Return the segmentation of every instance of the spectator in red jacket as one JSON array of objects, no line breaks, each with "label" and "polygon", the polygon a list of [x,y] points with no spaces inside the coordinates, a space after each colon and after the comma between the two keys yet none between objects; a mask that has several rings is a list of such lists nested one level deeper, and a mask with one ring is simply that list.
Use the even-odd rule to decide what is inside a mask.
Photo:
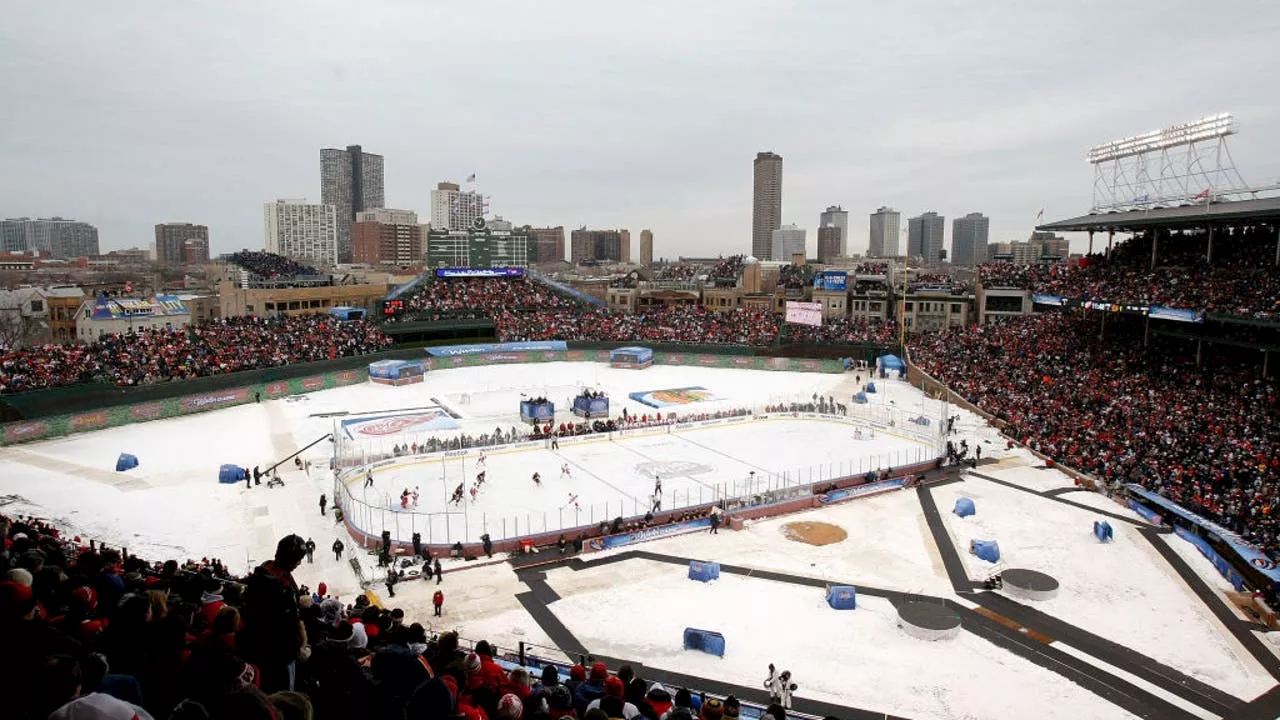
[{"label": "spectator in red jacket", "polygon": [[442,609],[444,602],[444,596],[442,590],[436,590],[432,599],[434,610],[434,616],[442,616]]}]

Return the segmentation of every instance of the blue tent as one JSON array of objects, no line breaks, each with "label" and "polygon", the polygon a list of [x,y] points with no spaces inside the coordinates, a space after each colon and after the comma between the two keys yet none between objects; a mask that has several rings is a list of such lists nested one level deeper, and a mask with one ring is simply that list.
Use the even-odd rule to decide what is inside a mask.
[{"label": "blue tent", "polygon": [[126,471],[138,466],[138,459],[134,455],[126,453],[121,453],[117,460],[116,467],[115,466],[116,471]]},{"label": "blue tent", "polygon": [[953,512],[961,517],[965,517],[973,515],[977,512],[974,502],[969,497],[962,497],[956,500]]},{"label": "blue tent", "polygon": [[864,392],[871,393],[875,393],[877,392],[875,384],[869,381],[866,386],[866,391]]},{"label": "blue tent", "polygon": [[690,628],[686,628],[683,635],[684,648],[697,650],[723,657],[725,652],[725,641],[723,635],[717,632]]},{"label": "blue tent", "polygon": [[707,563],[696,561],[690,561],[688,576],[690,580],[697,580],[703,582],[708,582],[719,578],[720,572],[720,568],[718,563]]},{"label": "blue tent", "polygon": [[976,555],[980,558],[989,562],[994,563],[998,562],[1000,558],[1000,552],[997,541],[993,540],[972,540],[970,546],[971,553]]},{"label": "blue tent", "polygon": [[868,402],[868,400],[865,392],[858,392],[854,397],[854,402],[860,404],[864,404]]},{"label": "blue tent", "polygon": [[877,364],[883,369],[893,371],[905,369],[905,364],[902,359],[895,355],[891,354],[887,354],[877,358]]},{"label": "blue tent", "polygon": [[1093,527],[1093,532],[1096,538],[1103,543],[1113,539],[1113,533],[1111,525],[1106,521],[1095,521]]},{"label": "blue tent", "polygon": [[224,464],[220,466],[219,475],[219,482],[227,484],[238,482],[245,479],[248,475],[248,471],[244,468],[231,464]]},{"label": "blue tent", "polygon": [[837,609],[856,609],[856,589],[854,586],[842,585],[836,585],[828,588],[827,595],[827,601],[830,607]]}]

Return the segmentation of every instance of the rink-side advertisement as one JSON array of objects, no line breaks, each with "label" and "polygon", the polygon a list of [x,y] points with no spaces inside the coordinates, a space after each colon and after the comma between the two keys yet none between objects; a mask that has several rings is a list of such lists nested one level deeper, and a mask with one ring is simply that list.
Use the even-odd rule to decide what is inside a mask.
[{"label": "rink-side advertisement", "polygon": [[701,385],[683,388],[665,389],[637,392],[629,394],[630,399],[655,408],[661,408],[684,405],[700,402],[713,401],[723,399]]},{"label": "rink-side advertisement", "polygon": [[455,429],[459,427],[458,423],[443,410],[438,408],[409,413],[351,418],[346,419],[341,422],[342,431],[351,439],[366,438],[376,438],[421,431]]}]

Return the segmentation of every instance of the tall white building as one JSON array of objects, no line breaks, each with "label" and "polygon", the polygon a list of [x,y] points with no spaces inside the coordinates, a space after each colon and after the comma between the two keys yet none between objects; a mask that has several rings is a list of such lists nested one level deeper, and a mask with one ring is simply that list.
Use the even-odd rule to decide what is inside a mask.
[{"label": "tall white building", "polygon": [[772,231],[771,240],[771,258],[775,261],[789,262],[793,254],[798,253],[804,255],[806,251],[806,231],[793,224],[788,224]]},{"label": "tall white building", "polygon": [[482,220],[487,216],[488,202],[486,197],[475,191],[462,191],[457,183],[442,182],[438,184],[437,189],[432,191],[431,204],[431,230],[468,230],[479,226],[476,220]]},{"label": "tall white building", "polygon": [[870,227],[868,257],[893,257],[899,255],[900,213],[892,208],[882,206],[874,213],[870,214]]},{"label": "tall white building", "polygon": [[303,199],[280,199],[272,203],[264,203],[264,246],[267,251],[299,260],[328,265],[336,264],[338,259],[336,209],[334,205],[324,204],[309,204]]},{"label": "tall white building", "polygon": [[848,212],[838,205],[828,207],[820,216],[819,228],[834,226],[840,228],[840,237],[837,255],[847,256],[849,248],[849,231]]},{"label": "tall white building", "polygon": [[974,212],[953,220],[951,263],[957,265],[979,265],[986,262],[989,228],[989,218],[981,214]]}]

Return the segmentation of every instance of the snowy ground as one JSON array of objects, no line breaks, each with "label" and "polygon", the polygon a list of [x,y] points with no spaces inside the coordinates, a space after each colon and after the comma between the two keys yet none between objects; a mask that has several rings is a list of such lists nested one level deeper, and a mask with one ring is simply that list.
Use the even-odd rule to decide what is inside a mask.
[{"label": "snowy ground", "polygon": [[[981,579],[991,573],[993,566],[968,552],[970,539],[998,540],[1002,566],[1027,568],[1045,572],[1062,583],[1057,598],[1033,604],[1035,608],[1103,637],[1131,647],[1159,661],[1242,698],[1251,699],[1275,683],[1240,646],[1132,525],[1113,521],[1114,541],[1100,544],[1092,535],[1092,522],[1101,517],[1092,512],[970,476],[964,482],[937,488],[933,493],[972,579]],[[972,498],[978,512],[964,519],[949,511],[960,496]]]},{"label": "snowy ground", "polygon": [[[763,681],[768,663],[790,670],[799,687],[797,696],[925,718],[981,718],[1019,720],[1026,718],[1118,718],[1133,717],[1059,676],[964,632],[952,642],[935,643],[913,639],[896,626],[896,612],[887,600],[860,595],[856,611],[832,611],[820,589],[728,575],[708,584],[687,580],[685,568],[657,562],[632,560],[583,571],[558,569],[548,573],[549,583],[565,598],[551,605],[556,615],[589,649],[616,657],[643,657],[646,666],[710,677],[754,688]],[[715,630],[726,638],[725,658],[682,649],[682,632],[687,627]],[[992,688],[1004,688],[994,703]],[[645,617],[643,624],[621,620]]]},{"label": "snowy ground", "polygon": [[[852,376],[675,367],[630,371],[589,364],[558,363],[436,371],[422,385],[399,388],[365,384],[278,400],[0,449],[0,496],[10,496],[4,513],[31,513],[58,520],[75,532],[157,558],[217,556],[241,572],[269,556],[278,538],[292,532],[314,538],[320,551],[296,573],[311,588],[322,581],[345,600],[361,590],[351,569],[327,550],[335,538],[355,544],[318,506],[319,495],[333,490],[327,441],[306,452],[312,473],[282,467],[283,489],[217,484],[216,472],[222,462],[264,466],[335,429],[331,412],[356,416],[445,407],[458,415],[458,428],[437,434],[488,432],[515,424],[520,394],[546,394],[559,405],[585,385],[605,390],[618,408],[645,414],[655,410],[626,399],[629,392],[702,386],[719,398],[674,410],[700,412],[827,394],[844,403],[857,387]],[[925,718],[1128,717],[1074,684],[964,632],[952,643],[920,643],[897,630],[888,604],[864,595],[857,611],[837,613],[814,590],[730,576],[710,585],[688,582],[679,567],[632,560],[585,571],[553,570],[548,580],[563,598],[551,608],[591,651],[755,687],[767,662],[784,663],[802,685],[798,695]],[[1144,541],[1123,523],[1112,522],[1117,541],[1101,546],[1088,533],[1096,514],[975,478],[933,490],[964,558],[970,536],[989,534],[999,540],[1008,563],[1048,571],[1064,583],[1061,597],[1035,606],[1247,699],[1273,684]],[[806,466],[844,472],[840,464],[895,451],[890,436],[854,443],[847,425],[795,419],[660,435],[489,455],[490,487],[480,499],[481,513],[513,516],[529,505],[531,471],[541,470],[546,496],[558,500],[570,483],[585,487],[581,505],[637,502],[651,491],[655,467],[671,500],[741,479],[750,468],[807,477]],[[913,492],[899,491],[785,517],[751,522],[743,532],[679,536],[647,543],[640,549],[896,590],[951,597],[950,586]],[[404,608],[412,620],[512,649],[522,640],[545,654],[552,643],[514,597],[527,589],[508,565],[444,560],[445,574],[445,617],[431,618],[432,583],[405,582],[391,601],[381,585],[372,586],[386,604]],[[1005,450],[1005,440],[976,416],[929,401],[904,383],[888,381],[856,413],[869,418],[895,410],[935,417],[958,415],[958,434],[999,462],[978,471],[1038,491],[1071,486],[1071,480],[1021,450]],[[849,532],[847,540],[820,548],[787,540],[782,526],[802,519],[834,523]],[[680,630],[701,624],[725,633],[731,654],[724,660],[679,650]],[[376,493],[390,494],[413,478],[423,489],[420,503],[438,502],[440,472],[399,469],[378,474]],[[961,493],[975,499],[979,515],[959,523],[948,511]],[[1208,579],[1215,573],[1188,543],[1164,537]],[[1127,511],[1102,497],[1074,491],[1064,498],[1121,514]],[[124,474],[112,471],[119,452],[137,454],[141,467]],[[559,465],[571,461],[574,479],[559,479]],[[474,469],[462,463],[450,472],[470,480]],[[368,577],[372,558],[360,555]],[[411,442],[399,436],[374,442]]]}]

